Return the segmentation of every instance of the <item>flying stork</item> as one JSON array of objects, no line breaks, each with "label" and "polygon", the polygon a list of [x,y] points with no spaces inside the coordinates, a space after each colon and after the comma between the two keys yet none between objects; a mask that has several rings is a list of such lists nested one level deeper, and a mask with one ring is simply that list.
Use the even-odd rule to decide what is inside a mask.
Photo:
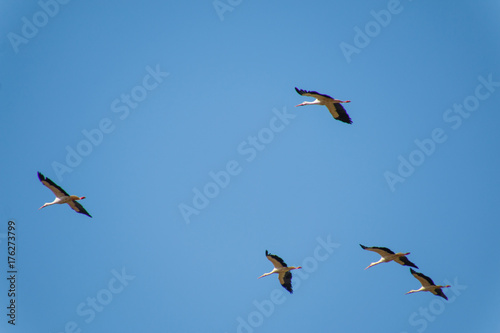
[{"label": "flying stork", "polygon": [[349,124],[353,124],[351,119],[344,108],[341,103],[347,103],[351,102],[350,100],[344,101],[332,98],[331,96],[319,93],[315,91],[309,91],[298,89],[296,86],[295,89],[299,95],[314,97],[316,99],[310,103],[306,101],[300,104],[296,105],[296,107],[300,106],[309,105],[325,105],[335,119]]},{"label": "flying stork", "polygon": [[46,203],[41,207],[39,209],[52,205],[57,204],[62,204],[67,203],[74,210],[79,213],[92,217],[83,207],[77,200],[85,199],[85,197],[79,197],[75,195],[71,195],[71,196],[60,187],[51,180],[39,172],[38,173],[38,177],[41,182],[44,185],[52,191],[56,197],[54,201],[49,203]]},{"label": "flying stork", "polygon": [[271,261],[275,268],[270,272],[262,275],[257,279],[276,273],[278,273],[279,280],[281,284],[285,289],[291,293],[293,293],[292,286],[292,275],[290,271],[296,269],[300,269],[303,267],[287,267],[286,263],[279,256],[271,254],[266,250],[266,255],[267,259]]},{"label": "flying stork", "polygon": [[385,247],[367,247],[360,244],[361,247],[365,250],[372,251],[378,253],[382,257],[379,261],[371,263],[365,270],[371,267],[381,263],[387,262],[394,261],[404,266],[410,266],[418,269],[419,268],[405,257],[411,253],[395,253],[389,249]]},{"label": "flying stork", "polygon": [[425,275],[421,273],[417,272],[410,268],[410,271],[413,276],[422,284],[422,287],[416,290],[410,290],[410,291],[405,294],[407,294],[424,291],[426,291],[430,292],[447,300],[448,300],[447,296],[443,293],[442,288],[448,288],[452,286],[448,285],[443,286],[439,285],[435,285],[435,284],[432,279]]}]

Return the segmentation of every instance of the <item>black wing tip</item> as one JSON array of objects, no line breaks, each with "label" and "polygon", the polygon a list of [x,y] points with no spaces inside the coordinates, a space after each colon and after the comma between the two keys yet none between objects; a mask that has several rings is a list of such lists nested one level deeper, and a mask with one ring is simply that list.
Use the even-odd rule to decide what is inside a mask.
[{"label": "black wing tip", "polygon": [[346,114],[345,116],[340,116],[336,118],[333,118],[337,120],[351,125],[353,122],[351,118]]},{"label": "black wing tip", "polygon": [[82,205],[75,202],[75,204],[79,204],[76,206],[80,209],[79,210],[75,210],[77,213],[85,215],[91,218],[93,217],[85,210]]},{"label": "black wing tip", "polygon": [[80,205],[80,206],[82,210],[83,211],[78,211],[76,212],[87,216],[91,218],[93,217]]},{"label": "black wing tip", "polygon": [[[38,177],[41,182],[45,182],[44,181],[53,186],[59,189],[59,190],[67,195],[68,195],[62,188],[55,183],[49,178],[44,176],[44,175],[39,172],[38,173]],[[44,185],[46,185],[45,183]]]},{"label": "black wing tip", "polygon": [[292,275],[290,271],[288,271],[287,273],[286,271],[284,278],[284,282],[282,285],[286,290],[290,292],[290,294],[293,294],[292,283]]},{"label": "black wing tip", "polygon": [[80,214],[86,215],[87,216],[91,218],[93,218],[92,217],[79,202],[75,201],[73,201],[74,206],[75,204],[76,209],[69,203],[71,208],[76,212]]},{"label": "black wing tip", "polygon": [[295,88],[296,92],[301,95],[308,94],[314,94],[322,96],[329,98],[333,98],[331,96],[325,95],[320,93],[316,91],[312,91],[300,89],[299,90],[296,86]]},{"label": "black wing tip", "polygon": [[362,249],[366,249],[367,247],[361,244],[358,245],[360,245]]},{"label": "black wing tip", "polygon": [[434,295],[439,296],[447,300],[448,300],[448,298],[444,293],[442,289],[443,288],[436,288],[433,293]]},{"label": "black wing tip", "polygon": [[440,292],[438,295],[439,296],[447,300],[448,300],[448,298],[442,291],[441,289]]},{"label": "black wing tip", "polygon": [[282,258],[277,255],[269,253],[266,249],[266,257],[270,257],[277,261],[278,262],[284,267],[287,267],[287,265]]},{"label": "black wing tip", "polygon": [[418,272],[417,272],[411,268],[410,267],[410,272],[413,274],[418,274]]},{"label": "black wing tip", "polygon": [[341,121],[348,124],[352,124],[353,123],[352,120],[345,109],[342,105],[341,103],[334,103],[334,107],[337,112],[340,115],[337,117],[333,119],[335,119],[339,121]]},{"label": "black wing tip", "polygon": [[419,269],[419,267],[417,266],[409,260],[406,256],[402,256],[401,258],[400,256],[400,259],[403,263],[404,266],[415,267],[413,268]]}]

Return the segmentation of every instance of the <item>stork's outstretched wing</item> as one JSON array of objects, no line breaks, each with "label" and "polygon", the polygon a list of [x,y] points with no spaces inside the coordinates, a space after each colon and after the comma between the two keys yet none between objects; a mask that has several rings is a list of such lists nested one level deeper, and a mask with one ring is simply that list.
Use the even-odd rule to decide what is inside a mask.
[{"label": "stork's outstretched wing", "polygon": [[266,249],[266,257],[272,262],[274,267],[277,268],[287,267],[286,263],[280,257],[276,255],[270,254]]},{"label": "stork's outstretched wing", "polygon": [[83,207],[79,202],[75,201],[69,201],[68,203],[71,208],[77,212],[88,216],[92,218],[92,217]]},{"label": "stork's outstretched wing", "polygon": [[352,121],[342,104],[330,102],[325,104],[332,115],[335,119],[352,125]]},{"label": "stork's outstretched wing", "polygon": [[38,171],[38,177],[41,182],[48,188],[53,192],[56,197],[61,198],[59,197],[69,196],[69,194],[56,184],[50,179],[46,177]]}]

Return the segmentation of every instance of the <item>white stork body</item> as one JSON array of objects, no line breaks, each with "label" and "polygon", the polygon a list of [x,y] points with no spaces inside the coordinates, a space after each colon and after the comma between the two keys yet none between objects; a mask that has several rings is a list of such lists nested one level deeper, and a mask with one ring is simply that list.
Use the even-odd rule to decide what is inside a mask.
[{"label": "white stork body", "polygon": [[347,103],[351,102],[350,100],[344,101],[336,99],[328,95],[322,94],[315,91],[309,91],[298,89],[296,86],[295,89],[299,95],[314,97],[316,99],[310,103],[306,101],[295,106],[316,105],[325,105],[335,119],[352,125],[352,121],[344,108],[341,103]]},{"label": "white stork body", "polygon": [[77,200],[85,199],[85,197],[79,197],[74,195],[70,195],[50,179],[46,177],[38,171],[38,177],[41,182],[44,185],[52,191],[56,197],[53,202],[46,203],[38,209],[41,209],[50,205],[59,204],[63,204],[67,203],[72,209],[79,213],[92,217],[83,207]]},{"label": "white stork body", "polygon": [[443,286],[439,285],[435,285],[431,278],[421,273],[419,273],[410,268],[410,271],[413,276],[422,284],[422,287],[416,290],[410,290],[410,291],[405,294],[407,294],[424,291],[426,291],[430,292],[447,300],[448,300],[447,296],[443,293],[442,288],[447,288],[452,286],[448,285]]},{"label": "white stork body", "polygon": [[285,289],[291,293],[293,293],[291,281],[292,279],[292,275],[290,271],[296,269],[300,269],[303,267],[287,267],[286,263],[279,257],[271,254],[266,250],[266,257],[272,262],[274,267],[272,271],[264,274],[257,278],[259,279],[266,276],[277,273],[281,284]]},{"label": "white stork body", "polygon": [[379,261],[371,263],[365,270],[369,268],[378,264],[387,262],[394,261],[404,266],[410,266],[418,269],[419,268],[405,257],[411,253],[395,253],[389,249],[384,247],[367,247],[360,244],[361,247],[365,250],[372,251],[377,253],[382,257]]}]

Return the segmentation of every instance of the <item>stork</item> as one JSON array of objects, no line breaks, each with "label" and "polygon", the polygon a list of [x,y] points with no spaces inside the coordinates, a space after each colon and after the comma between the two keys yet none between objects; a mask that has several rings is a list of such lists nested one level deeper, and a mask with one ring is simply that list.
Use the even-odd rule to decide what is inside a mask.
[{"label": "stork", "polygon": [[419,268],[405,257],[411,253],[395,253],[389,249],[385,247],[367,247],[360,244],[361,247],[365,250],[372,251],[377,253],[382,257],[379,261],[371,263],[365,270],[369,268],[378,264],[387,262],[394,261],[404,266],[410,266],[418,269]]},{"label": "stork", "polygon": [[266,255],[267,259],[271,261],[274,266],[273,270],[271,272],[261,275],[258,279],[275,273],[279,274],[278,277],[281,284],[285,289],[291,293],[293,293],[292,286],[292,275],[290,271],[296,269],[300,269],[303,267],[287,267],[286,263],[279,256],[271,254],[266,250]]},{"label": "stork", "polygon": [[443,293],[442,288],[448,288],[452,286],[448,285],[444,285],[446,286],[439,285],[435,285],[435,284],[432,279],[425,275],[421,273],[415,271],[411,268],[410,267],[410,271],[413,276],[422,284],[422,287],[416,290],[411,290],[404,294],[408,294],[417,292],[426,291],[430,292],[447,300],[448,300],[447,296]]},{"label": "stork", "polygon": [[303,103],[296,105],[296,107],[300,106],[309,105],[325,105],[335,119],[349,124],[353,124],[351,119],[344,108],[341,103],[347,103],[351,102],[350,100],[344,101],[336,99],[328,95],[322,94],[315,91],[309,91],[298,89],[296,86],[295,89],[299,95],[314,97],[316,99],[311,102],[304,101]]},{"label": "stork", "polygon": [[56,197],[54,201],[49,203],[46,203],[41,207],[39,209],[52,205],[57,204],[62,204],[66,203],[74,210],[79,213],[92,217],[83,207],[77,200],[82,200],[86,197],[79,197],[75,195],[70,195],[50,179],[46,177],[38,171],[38,177],[41,182],[44,185],[52,191]]}]

